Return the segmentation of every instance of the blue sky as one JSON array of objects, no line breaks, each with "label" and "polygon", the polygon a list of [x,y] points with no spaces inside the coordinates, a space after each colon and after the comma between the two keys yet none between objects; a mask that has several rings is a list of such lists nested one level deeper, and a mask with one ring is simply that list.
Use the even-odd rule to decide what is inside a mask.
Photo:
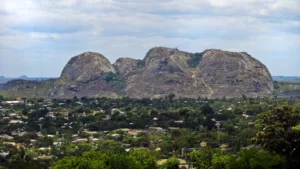
[{"label": "blue sky", "polygon": [[24,74],[33,77],[59,77],[63,68],[70,58],[86,51],[98,52],[104,55],[113,63],[119,57],[143,58],[148,50],[155,46],[177,47],[181,50],[192,52],[201,52],[206,49],[219,49],[240,52],[244,51],[263,62],[269,69],[272,75],[300,76],[300,0],[294,0],[183,0],[0,0],[0,74],[9,77],[16,77]]}]

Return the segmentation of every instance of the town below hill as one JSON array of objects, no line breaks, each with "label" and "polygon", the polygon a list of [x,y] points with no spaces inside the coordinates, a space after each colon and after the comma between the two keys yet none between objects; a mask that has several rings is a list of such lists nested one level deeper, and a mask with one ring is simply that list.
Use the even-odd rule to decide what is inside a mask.
[{"label": "town below hill", "polygon": [[20,97],[13,101],[0,96],[0,168],[45,169],[53,168],[58,169],[76,168],[91,169],[121,168],[126,169],[175,169],[202,168],[220,169],[227,168],[238,169],[257,168],[262,169],[281,168],[297,169],[300,163],[300,151],[299,147],[300,133],[300,99],[262,98],[249,98],[245,96],[241,99],[193,99],[189,98],[175,99],[174,95],[171,94],[164,98],[156,99],[134,99],[125,97],[121,99],[76,97],[72,99],[28,99]]}]

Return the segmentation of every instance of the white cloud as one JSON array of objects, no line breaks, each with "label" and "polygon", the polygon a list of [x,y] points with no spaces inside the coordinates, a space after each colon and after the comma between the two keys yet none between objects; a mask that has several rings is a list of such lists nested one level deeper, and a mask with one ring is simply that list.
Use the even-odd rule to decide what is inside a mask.
[{"label": "white cloud", "polygon": [[[259,1],[245,0],[200,0],[93,0],[59,0],[55,1],[49,0],[0,0],[0,23],[2,27],[0,31],[0,75],[16,76],[20,74],[26,74],[34,76],[46,74],[58,76],[64,64],[71,57],[87,50],[97,51],[109,57],[112,62],[119,57],[128,56],[143,58],[148,49],[154,46],[163,46],[176,47],[193,52],[199,52],[208,48],[219,48],[227,50],[244,51],[251,53],[268,65],[274,74],[300,75],[300,71],[295,63],[298,57],[300,42],[300,0],[294,0],[285,1],[279,0],[263,0]],[[271,65],[275,57],[281,63],[287,55],[290,59],[291,71],[286,68],[278,69],[278,66]],[[11,68],[3,63],[16,61],[17,60],[23,69]],[[37,71],[40,67],[40,63],[52,62],[62,60],[59,64],[52,65],[46,64],[43,71]],[[8,55],[14,57],[9,60]]]}]

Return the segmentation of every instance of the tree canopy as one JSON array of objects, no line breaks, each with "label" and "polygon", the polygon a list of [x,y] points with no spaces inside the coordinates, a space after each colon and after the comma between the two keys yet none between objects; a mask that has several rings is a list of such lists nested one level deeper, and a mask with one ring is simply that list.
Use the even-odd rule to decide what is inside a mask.
[{"label": "tree canopy", "polygon": [[259,117],[261,127],[254,140],[255,143],[272,152],[275,152],[282,155],[286,157],[291,167],[294,166],[299,166],[300,162],[300,130],[297,129],[300,122],[300,114],[299,110],[290,106],[286,106],[282,107],[276,108],[264,113],[260,114]]}]

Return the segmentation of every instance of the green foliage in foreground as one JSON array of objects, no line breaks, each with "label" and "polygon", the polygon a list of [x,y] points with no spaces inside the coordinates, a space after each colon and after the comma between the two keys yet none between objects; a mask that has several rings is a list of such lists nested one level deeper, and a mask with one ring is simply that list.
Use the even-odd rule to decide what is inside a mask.
[{"label": "green foliage in foreground", "polygon": [[116,153],[108,152],[104,153],[92,151],[88,152],[84,152],[82,156],[76,157],[66,157],[59,161],[57,163],[54,168],[55,169],[111,169],[121,169],[119,168],[126,169],[153,169],[157,168],[156,165],[156,158],[152,155],[151,155],[149,151],[134,151],[129,153],[129,155],[124,153]]},{"label": "green foliage in foreground", "polygon": [[300,122],[300,113],[299,109],[295,106],[294,108],[290,106],[286,106],[278,108],[273,109],[265,113],[259,114],[259,118],[261,125],[261,131],[257,133],[256,137],[254,139],[255,143],[260,145],[267,150],[272,151],[270,152],[275,152],[283,156],[285,156],[288,161],[290,168],[298,167],[300,163],[300,130],[298,130]]},{"label": "green foliage in foreground", "polygon": [[[54,167],[54,169],[121,169],[154,169],[158,168],[163,169],[179,169],[179,165],[180,163],[178,159],[174,157],[169,158],[163,165],[159,166],[156,165],[156,157],[150,151],[144,150],[140,150],[138,151],[132,151],[129,153],[124,153],[100,152],[92,151],[86,152],[81,156],[77,156],[66,157],[58,161]],[[282,169],[286,168],[285,158],[279,155],[271,153],[265,150],[252,149],[239,151],[237,154],[226,153],[219,151],[215,151],[211,149],[205,149],[201,150],[194,151],[188,155],[188,163],[196,169],[267,169]]]},{"label": "green foliage in foreground", "polygon": [[279,155],[270,153],[268,151],[255,149],[243,150],[236,154],[227,154],[220,152],[214,152],[210,149],[204,149],[206,150],[194,151],[189,155],[188,160],[191,165],[196,169],[204,169],[202,168],[209,169],[285,169],[285,159]]},{"label": "green foliage in foreground", "polygon": [[[10,151],[11,154],[14,154],[8,159],[3,159],[1,155],[0,158],[0,169],[49,169],[47,168],[51,165],[50,161],[46,160],[47,161],[43,161],[33,160],[35,159],[33,158],[38,156],[37,152],[28,150],[23,148],[18,149],[16,148],[11,148]],[[0,145],[2,144],[0,141]]]},{"label": "green foliage in foreground", "polygon": [[180,163],[178,159],[174,157],[172,157],[168,159],[161,167],[161,169],[179,169],[179,165]]}]

